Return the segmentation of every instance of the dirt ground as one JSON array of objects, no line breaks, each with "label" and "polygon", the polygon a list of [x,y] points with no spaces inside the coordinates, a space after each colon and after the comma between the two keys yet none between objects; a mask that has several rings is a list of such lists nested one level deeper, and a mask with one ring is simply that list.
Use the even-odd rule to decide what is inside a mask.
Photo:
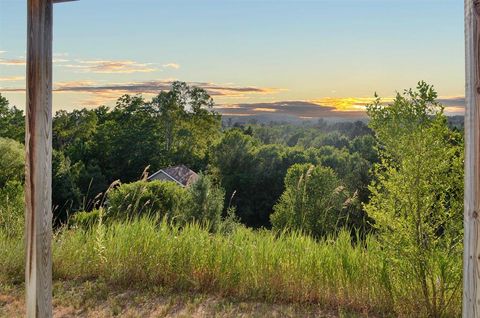
[{"label": "dirt ground", "polygon": [[[322,317],[326,318],[343,317],[355,317],[356,315],[349,314],[342,312],[321,310],[318,306],[308,305],[276,304],[259,302],[237,301],[216,296],[198,294],[178,293],[174,294],[160,290],[116,290],[103,284],[90,282],[78,283],[57,282],[54,286],[54,317],[58,318],[77,317],[180,317],[270,317]],[[25,317],[24,300],[24,291],[22,286],[0,286],[0,317]]]}]

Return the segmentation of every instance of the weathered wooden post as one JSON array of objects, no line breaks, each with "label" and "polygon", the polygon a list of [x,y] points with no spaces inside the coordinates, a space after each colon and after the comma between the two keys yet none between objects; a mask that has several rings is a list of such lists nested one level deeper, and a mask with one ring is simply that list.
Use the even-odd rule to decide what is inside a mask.
[{"label": "weathered wooden post", "polygon": [[52,226],[51,193],[52,167],[51,163],[52,149],[52,17],[53,3],[72,0],[27,0],[27,63],[26,74],[27,78],[26,99],[26,134],[25,138],[26,156],[25,208],[26,220],[25,224],[26,254],[25,282],[26,290],[26,309],[27,317],[52,317],[52,265],[51,248]]},{"label": "weathered wooden post", "polygon": [[466,98],[465,121],[465,176],[464,241],[463,288],[463,317],[480,317],[480,296],[478,288],[480,287],[480,246],[479,242],[480,232],[479,216],[480,212],[480,108],[480,34],[479,30],[480,22],[480,0],[465,0],[465,39],[466,61]]}]

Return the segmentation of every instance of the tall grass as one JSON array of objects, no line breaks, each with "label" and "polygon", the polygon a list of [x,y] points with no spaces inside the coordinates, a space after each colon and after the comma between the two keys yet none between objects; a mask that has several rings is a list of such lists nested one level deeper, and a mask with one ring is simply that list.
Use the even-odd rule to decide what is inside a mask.
[{"label": "tall grass", "polygon": [[[128,286],[135,285],[144,287],[161,286],[177,290],[203,292],[249,299],[261,299],[269,301],[318,303],[330,307],[342,307],[347,309],[383,315],[426,316],[418,297],[421,286],[406,275],[398,275],[385,258],[377,241],[370,236],[363,244],[352,244],[349,234],[341,233],[338,238],[319,242],[298,233],[285,233],[277,235],[269,231],[255,231],[238,226],[231,234],[213,234],[194,223],[182,228],[143,218],[136,220],[106,225],[100,224],[90,229],[66,229],[56,234],[53,242],[54,280],[78,280],[99,279],[116,286]],[[0,235],[0,279],[12,282],[23,280],[23,246],[21,240]],[[461,289],[454,293],[445,316],[458,316],[460,312]]]}]

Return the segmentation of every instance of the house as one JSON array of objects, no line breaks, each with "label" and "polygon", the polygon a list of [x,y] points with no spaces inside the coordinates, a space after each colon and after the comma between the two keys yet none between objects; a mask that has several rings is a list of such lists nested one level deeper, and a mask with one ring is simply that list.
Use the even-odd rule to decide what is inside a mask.
[{"label": "house", "polygon": [[173,181],[183,187],[187,187],[198,179],[199,175],[184,165],[179,165],[171,167],[161,169],[153,174],[147,178],[148,181],[157,180]]}]

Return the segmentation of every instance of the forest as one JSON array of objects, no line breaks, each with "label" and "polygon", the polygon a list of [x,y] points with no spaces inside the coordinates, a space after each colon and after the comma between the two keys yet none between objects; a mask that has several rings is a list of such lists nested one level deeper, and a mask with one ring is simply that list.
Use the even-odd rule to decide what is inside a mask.
[{"label": "forest", "polygon": [[[99,280],[119,285],[148,283],[169,288],[275,301],[318,304],[365,314],[406,316],[457,317],[461,311],[461,275],[463,195],[463,123],[447,118],[433,87],[424,82],[397,95],[392,103],[386,104],[378,97],[367,109],[368,121],[330,121],[322,119],[301,124],[281,123],[232,123],[215,111],[215,103],[206,90],[175,81],[172,87],[149,100],[139,95],[119,97],[115,105],[56,112],[53,119],[53,152],[54,280]],[[0,281],[18,284],[23,274],[22,255],[24,159],[24,113],[0,95],[0,267],[6,270],[0,274]],[[185,165],[200,175],[191,186],[183,187],[169,181],[147,181],[147,177],[158,170],[175,165]]]}]

